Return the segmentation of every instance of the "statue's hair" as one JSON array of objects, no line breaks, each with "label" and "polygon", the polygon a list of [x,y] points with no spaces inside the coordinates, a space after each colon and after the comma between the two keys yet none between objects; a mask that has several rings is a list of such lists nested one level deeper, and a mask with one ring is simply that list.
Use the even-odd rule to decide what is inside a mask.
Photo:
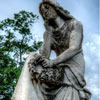
[{"label": "statue's hair", "polygon": [[[47,4],[54,8],[58,15],[64,19],[66,20],[69,19],[73,19],[74,18],[71,14],[70,16],[70,12],[66,10],[65,10],[60,6],[57,4],[58,5],[51,3],[53,2],[48,1],[44,1],[40,3],[39,7],[39,11],[42,16],[43,17],[42,13],[41,8],[43,4]],[[44,17],[43,19],[45,20]]]}]

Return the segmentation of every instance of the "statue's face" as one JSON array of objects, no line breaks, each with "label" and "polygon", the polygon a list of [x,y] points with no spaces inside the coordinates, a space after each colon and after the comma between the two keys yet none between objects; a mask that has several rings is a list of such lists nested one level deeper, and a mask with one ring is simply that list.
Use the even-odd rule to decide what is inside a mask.
[{"label": "statue's face", "polygon": [[44,19],[50,20],[51,19],[56,19],[57,15],[56,11],[49,5],[45,4],[44,3],[41,7],[42,17],[43,15]]}]

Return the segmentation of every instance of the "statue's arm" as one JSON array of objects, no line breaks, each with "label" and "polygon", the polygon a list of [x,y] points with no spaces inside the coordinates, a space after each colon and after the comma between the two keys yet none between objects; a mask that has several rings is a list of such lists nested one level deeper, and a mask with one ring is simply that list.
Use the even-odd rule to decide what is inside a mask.
[{"label": "statue's arm", "polygon": [[83,29],[82,24],[78,21],[74,21],[72,25],[72,29],[70,39],[69,46],[70,47],[66,50],[51,62],[55,63],[53,64],[56,65],[62,63],[71,58],[79,52],[81,51],[82,42],[83,36]]},{"label": "statue's arm", "polygon": [[51,49],[51,32],[50,34],[47,30],[44,34],[44,40],[42,45],[39,51],[39,53],[43,56],[48,59],[50,55]]}]

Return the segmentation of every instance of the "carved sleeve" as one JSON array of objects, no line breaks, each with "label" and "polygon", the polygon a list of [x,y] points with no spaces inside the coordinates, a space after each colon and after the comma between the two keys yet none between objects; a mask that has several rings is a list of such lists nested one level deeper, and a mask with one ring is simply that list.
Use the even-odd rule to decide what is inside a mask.
[{"label": "carved sleeve", "polygon": [[78,21],[74,21],[72,24],[72,30],[70,35],[69,48],[66,50],[56,58],[53,60],[53,62],[55,65],[58,64],[62,63],[68,60],[69,59],[70,59],[74,56],[79,52],[81,51],[82,42],[83,36],[83,29],[82,24]]},{"label": "carved sleeve", "polygon": [[40,52],[41,55],[48,59],[50,55],[51,49],[51,33],[50,33],[46,31],[44,34],[44,40],[39,52]]}]

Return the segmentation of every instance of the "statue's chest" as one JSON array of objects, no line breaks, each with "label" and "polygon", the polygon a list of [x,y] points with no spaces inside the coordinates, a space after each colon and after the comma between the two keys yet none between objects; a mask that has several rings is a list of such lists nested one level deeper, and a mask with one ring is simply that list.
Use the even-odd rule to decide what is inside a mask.
[{"label": "statue's chest", "polygon": [[52,44],[52,48],[53,50],[58,49],[63,49],[69,47],[70,31],[67,25],[65,24],[64,23],[63,27],[57,30],[53,31],[52,36],[52,41],[51,39]]}]

